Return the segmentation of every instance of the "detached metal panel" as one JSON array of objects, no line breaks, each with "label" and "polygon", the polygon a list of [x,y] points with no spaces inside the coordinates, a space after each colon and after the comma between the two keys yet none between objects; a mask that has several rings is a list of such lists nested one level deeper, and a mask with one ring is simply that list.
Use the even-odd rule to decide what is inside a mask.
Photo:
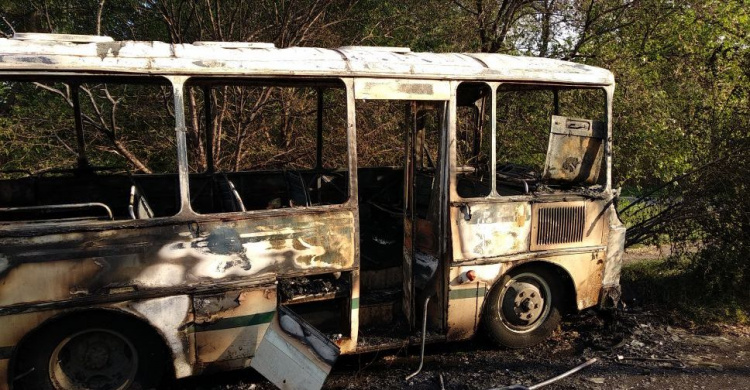
[{"label": "detached metal panel", "polygon": [[280,307],[257,350],[251,366],[280,389],[293,389],[308,390],[321,388],[340,353],[340,349],[324,335],[285,307]]}]

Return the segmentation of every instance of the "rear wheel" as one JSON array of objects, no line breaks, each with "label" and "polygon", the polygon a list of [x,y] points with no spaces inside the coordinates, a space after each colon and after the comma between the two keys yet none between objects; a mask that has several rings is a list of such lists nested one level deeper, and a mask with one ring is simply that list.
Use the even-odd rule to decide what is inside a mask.
[{"label": "rear wheel", "polygon": [[523,348],[535,345],[547,339],[559,324],[561,317],[560,311],[561,295],[558,279],[545,270],[536,269],[518,272],[505,275],[488,296],[488,300],[483,319],[490,335],[498,344],[512,348]]},{"label": "rear wheel", "polygon": [[63,319],[42,329],[21,346],[13,368],[14,389],[53,389],[57,390],[84,389],[107,389],[158,388],[166,370],[169,355],[166,351],[160,338],[144,324],[122,316],[103,313],[92,313]]}]

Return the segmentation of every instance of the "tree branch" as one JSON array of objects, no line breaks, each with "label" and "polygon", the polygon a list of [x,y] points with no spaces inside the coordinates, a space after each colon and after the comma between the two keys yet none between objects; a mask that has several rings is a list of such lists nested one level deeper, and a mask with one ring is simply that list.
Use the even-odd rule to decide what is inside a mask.
[{"label": "tree branch", "polygon": [[104,5],[106,0],[100,0],[97,14],[96,27],[96,35],[101,35],[101,26],[102,16]]}]

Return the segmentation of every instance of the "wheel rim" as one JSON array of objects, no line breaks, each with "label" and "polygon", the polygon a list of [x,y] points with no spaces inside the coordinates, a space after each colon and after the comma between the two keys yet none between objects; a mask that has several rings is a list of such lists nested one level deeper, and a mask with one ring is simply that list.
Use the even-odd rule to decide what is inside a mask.
[{"label": "wheel rim", "polygon": [[544,279],[533,273],[522,273],[513,277],[504,285],[500,300],[500,317],[508,329],[517,333],[524,333],[531,332],[542,324],[549,315],[551,304],[551,289]]},{"label": "wheel rim", "polygon": [[126,389],[133,383],[138,367],[138,356],[136,350],[130,341],[120,333],[103,329],[89,329],[70,336],[60,342],[51,355],[49,365],[50,380],[55,388],[63,390],[94,389]]}]

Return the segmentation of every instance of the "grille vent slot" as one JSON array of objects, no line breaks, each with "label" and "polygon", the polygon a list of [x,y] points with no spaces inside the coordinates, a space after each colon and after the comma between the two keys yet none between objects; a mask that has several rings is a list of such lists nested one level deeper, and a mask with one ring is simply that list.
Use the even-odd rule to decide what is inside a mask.
[{"label": "grille vent slot", "polygon": [[538,219],[537,223],[538,229],[536,239],[536,245],[553,245],[557,244],[583,242],[585,219],[585,208],[582,204],[581,206],[557,207],[542,208],[538,210]]}]

